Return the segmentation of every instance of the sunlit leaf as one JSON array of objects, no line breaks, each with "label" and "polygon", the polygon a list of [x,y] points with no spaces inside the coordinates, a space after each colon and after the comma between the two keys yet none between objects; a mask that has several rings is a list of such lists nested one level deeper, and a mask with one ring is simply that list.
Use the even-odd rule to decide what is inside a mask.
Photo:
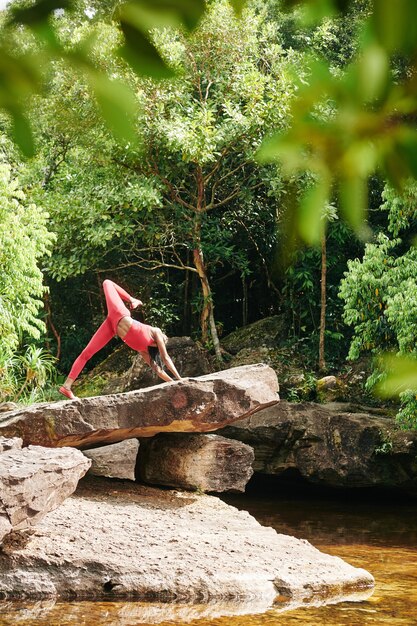
[{"label": "sunlit leaf", "polygon": [[300,202],[299,213],[299,220],[298,227],[301,238],[307,243],[314,246],[320,242],[324,228],[324,223],[322,218],[329,198],[329,185],[327,180],[322,180],[306,191]]},{"label": "sunlit leaf", "polygon": [[388,355],[382,355],[381,360],[382,371],[385,371],[386,376],[384,380],[376,385],[376,393],[382,397],[390,397],[397,396],[401,393],[407,390],[417,390],[417,359],[412,357]]},{"label": "sunlit leaf", "polygon": [[282,133],[278,133],[273,136],[264,140],[256,154],[257,160],[261,163],[276,162],[280,162],[284,170],[288,173],[292,172],[300,168],[304,165],[304,155],[298,144],[288,139]]},{"label": "sunlit leaf", "polygon": [[389,61],[387,53],[381,46],[374,45],[367,46],[357,64],[358,76],[359,79],[358,84],[361,100],[367,102],[374,100],[380,97],[386,88],[389,80]]},{"label": "sunlit leaf", "polygon": [[126,85],[118,81],[110,80],[102,74],[90,72],[89,79],[104,119],[117,138],[124,142],[137,143],[137,134],[135,131],[135,124],[138,106],[132,92],[128,89]]}]

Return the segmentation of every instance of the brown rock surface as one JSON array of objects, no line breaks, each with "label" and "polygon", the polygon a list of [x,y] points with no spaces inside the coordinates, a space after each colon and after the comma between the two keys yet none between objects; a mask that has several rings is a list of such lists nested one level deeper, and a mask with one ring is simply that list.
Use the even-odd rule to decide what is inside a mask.
[{"label": "brown rock surface", "polygon": [[115,443],[129,438],[153,436],[159,432],[202,432],[211,431],[277,402],[278,383],[275,372],[264,363],[221,371],[194,379],[189,379],[120,394],[64,401],[51,404],[40,404],[3,414],[0,420],[0,435],[22,437],[25,446],[29,443],[55,447],[70,446],[82,448],[92,447],[105,443]]},{"label": "brown rock surface", "polygon": [[359,408],[359,412],[353,412],[354,406],[341,403],[326,406],[313,403],[290,403],[283,401],[277,405],[261,411],[256,415],[237,422],[221,431],[225,436],[237,439],[253,447],[255,452],[254,470],[260,473],[281,476],[291,469],[312,483],[335,487],[395,487],[417,496],[417,432],[400,430],[391,418],[364,412],[364,408]]},{"label": "brown rock surface", "polygon": [[155,485],[171,486],[182,489],[194,490],[198,489],[207,492],[244,492],[246,485],[253,473],[252,464],[254,457],[253,449],[249,446],[235,440],[212,434],[172,434],[160,434],[148,440],[142,440],[138,464],[140,477],[144,482]]},{"label": "brown rock surface", "polygon": [[77,450],[66,448],[54,450],[37,446],[30,446],[24,449],[12,449],[0,454],[0,542],[10,530],[22,530],[30,528],[37,523],[48,513],[60,505],[75,489],[79,480],[87,472],[90,462]]},{"label": "brown rock surface", "polygon": [[149,600],[201,602],[232,599],[246,600],[252,598],[271,604],[277,597],[289,603],[326,599],[373,587],[373,577],[364,570],[352,567],[340,559],[320,552],[306,541],[279,534],[271,528],[263,527],[246,512],[240,511],[211,496],[158,490],[132,483],[114,483],[109,490],[109,480],[88,478],[81,483],[77,492],[41,522],[25,547],[17,548],[12,554],[0,555],[0,598],[30,597],[105,598],[114,601],[126,597]]}]

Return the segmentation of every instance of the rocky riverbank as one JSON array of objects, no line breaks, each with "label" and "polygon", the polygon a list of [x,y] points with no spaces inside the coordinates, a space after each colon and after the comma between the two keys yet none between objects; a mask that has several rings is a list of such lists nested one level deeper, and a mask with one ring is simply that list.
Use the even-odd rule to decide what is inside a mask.
[{"label": "rocky riverbank", "polygon": [[166,601],[205,602],[212,600],[262,599],[266,608],[277,601],[290,606],[299,603],[336,598],[372,588],[374,579],[367,571],[350,566],[339,558],[323,554],[306,541],[276,533],[273,529],[261,526],[253,517],[226,504],[217,498],[208,495],[162,490],[128,482],[89,477],[82,480],[75,494],[67,499],[60,507],[46,516],[26,538],[28,542],[8,542],[3,548],[0,558],[0,594],[1,598],[104,598],[116,600],[126,598]]}]

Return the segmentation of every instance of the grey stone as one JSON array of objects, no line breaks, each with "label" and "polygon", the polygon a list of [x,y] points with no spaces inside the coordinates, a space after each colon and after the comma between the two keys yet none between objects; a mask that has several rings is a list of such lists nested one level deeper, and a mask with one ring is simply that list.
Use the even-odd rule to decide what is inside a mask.
[{"label": "grey stone", "polygon": [[122,479],[135,480],[135,470],[140,442],[136,439],[129,439],[124,441],[111,445],[84,451],[84,455],[92,461],[89,473],[96,476],[102,476]]},{"label": "grey stone", "polygon": [[0,453],[6,451],[13,449],[21,449],[22,447],[23,442],[21,438],[16,437],[10,438],[0,437]]},{"label": "grey stone", "polygon": [[246,512],[240,511],[211,496],[161,490],[127,482],[109,484],[105,479],[90,478],[80,484],[78,491],[40,523],[26,545],[9,555],[0,555],[0,598],[105,598],[114,602],[122,598],[206,603],[215,600],[263,601],[267,607],[279,597],[280,605],[321,600],[372,588],[374,580],[366,570],[353,567],[339,558],[322,553],[306,541],[279,534],[271,528],[263,527]]}]

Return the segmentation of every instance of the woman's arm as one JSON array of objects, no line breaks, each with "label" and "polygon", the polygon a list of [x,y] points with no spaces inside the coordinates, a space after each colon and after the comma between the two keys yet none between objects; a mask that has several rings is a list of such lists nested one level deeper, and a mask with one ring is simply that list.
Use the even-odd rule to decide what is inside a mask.
[{"label": "woman's arm", "polygon": [[173,380],[170,376],[153,361],[147,351],[140,351],[140,353],[142,357],[145,361],[157,375],[165,381],[168,382],[172,382]]},{"label": "woman's arm", "polygon": [[172,360],[167,351],[165,343],[164,336],[162,332],[159,328],[154,328],[154,333],[153,331],[154,338],[157,344],[161,358],[163,362],[166,366],[172,373],[176,379],[180,380],[182,378],[176,369],[174,364]]}]

